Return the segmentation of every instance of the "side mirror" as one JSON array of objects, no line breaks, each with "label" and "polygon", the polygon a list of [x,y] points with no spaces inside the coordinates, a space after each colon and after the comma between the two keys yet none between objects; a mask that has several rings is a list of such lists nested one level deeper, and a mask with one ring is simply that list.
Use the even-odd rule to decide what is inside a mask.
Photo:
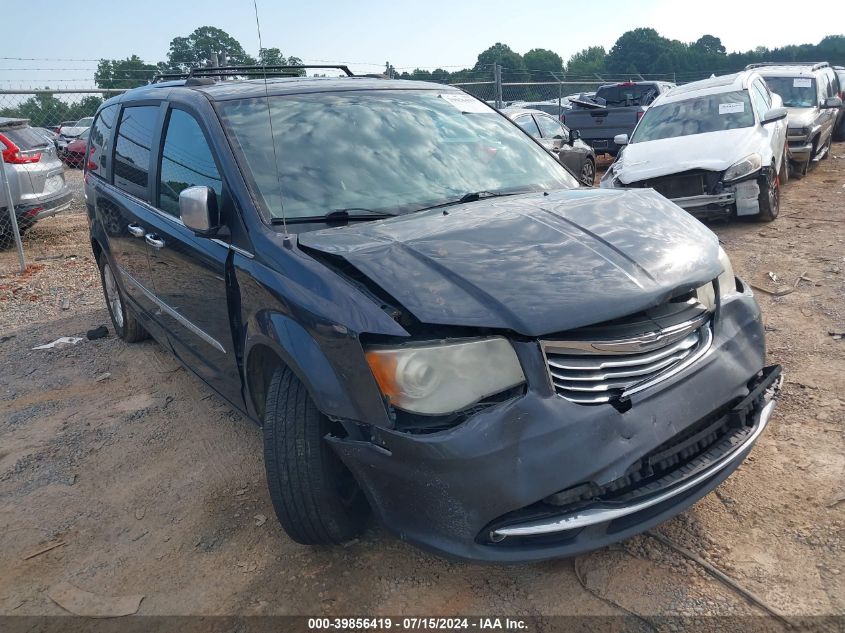
[{"label": "side mirror", "polygon": [[615,136],[613,140],[616,145],[623,146],[627,145],[629,141],[628,135],[623,133],[624,134],[619,134]]},{"label": "side mirror", "polygon": [[581,134],[579,130],[570,130],[570,135],[569,137],[570,143],[573,143],[581,138]]},{"label": "side mirror", "polygon": [[215,235],[219,229],[220,221],[216,195],[213,189],[206,186],[192,186],[181,191],[179,195],[179,205],[181,218],[186,227],[193,231],[196,235],[208,237]]},{"label": "side mirror", "polygon": [[787,118],[788,113],[787,109],[783,107],[776,107],[770,109],[764,113],[761,120],[761,124],[764,125],[780,120]]},{"label": "side mirror", "polygon": [[823,105],[823,108],[840,108],[843,104],[842,100],[838,97],[834,96],[835,97],[830,97],[826,99]]}]

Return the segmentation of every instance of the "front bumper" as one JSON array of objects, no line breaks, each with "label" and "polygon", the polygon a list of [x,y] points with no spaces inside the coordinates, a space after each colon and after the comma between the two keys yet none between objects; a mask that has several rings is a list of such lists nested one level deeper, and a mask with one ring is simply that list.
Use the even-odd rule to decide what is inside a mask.
[{"label": "front bumper", "polygon": [[536,343],[515,343],[530,387],[524,395],[483,410],[453,429],[427,435],[415,435],[394,431],[380,431],[381,444],[329,437],[330,444],[358,479],[379,519],[402,539],[451,557],[492,562],[517,562],[575,555],[630,537],[677,514],[716,487],[741,463],[765,426],[772,409],[764,393],[752,395],[749,437],[727,455],[696,471],[696,479],[684,478],[683,488],[674,483],[653,492],[660,499],[643,507],[643,496],[629,503],[609,502],[614,514],[601,514],[607,504],[601,501],[572,510],[564,507],[550,509],[543,502],[555,494],[588,482],[601,489],[625,478],[642,459],[706,419],[717,417],[741,405],[759,385],[765,351],[764,337],[758,306],[748,290],[721,305],[712,348],[699,362],[654,387],[632,396],[630,410],[620,411],[610,405],[586,406],[569,402],[552,392],[545,361]]},{"label": "front bumper", "polygon": [[788,155],[789,159],[796,162],[807,162],[812,156],[813,145],[808,138],[801,136],[791,136],[787,138]]}]

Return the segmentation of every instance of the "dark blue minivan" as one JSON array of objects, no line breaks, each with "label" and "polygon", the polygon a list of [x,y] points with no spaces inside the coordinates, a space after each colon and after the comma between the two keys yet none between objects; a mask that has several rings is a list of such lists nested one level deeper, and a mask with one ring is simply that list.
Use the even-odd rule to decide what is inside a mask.
[{"label": "dark blue minivan", "polygon": [[749,287],[736,277],[713,232],[654,191],[587,189],[550,153],[500,113],[458,89],[437,84],[361,77],[209,78],[195,74],[135,89],[103,103],[91,128],[85,182],[91,239],[114,329],[128,343],[152,336],[219,394],[263,428],[267,482],[278,518],[290,537],[303,544],[339,543],[364,530],[371,513],[402,539],[455,558],[508,562],[572,555],[634,535],[680,512],[718,485],[743,461],[769,421],[781,380],[779,366],[766,367],[762,318]]}]

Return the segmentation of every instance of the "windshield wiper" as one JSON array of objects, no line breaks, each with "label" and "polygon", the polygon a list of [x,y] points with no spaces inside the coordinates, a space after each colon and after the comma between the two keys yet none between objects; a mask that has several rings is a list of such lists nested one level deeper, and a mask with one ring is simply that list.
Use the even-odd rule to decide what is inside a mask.
[{"label": "windshield wiper", "polygon": [[450,206],[486,199],[500,197],[516,195],[529,192],[525,190],[510,192],[502,192],[480,191],[466,193],[456,199],[422,208],[418,211],[422,211]]},{"label": "windshield wiper", "polygon": [[[399,215],[394,212],[382,212],[360,207],[352,207],[348,208],[335,209],[321,216],[306,216],[287,218],[286,223],[328,222],[326,223],[345,222],[357,220],[369,220],[382,219]],[[284,224],[285,220],[280,217],[275,217],[270,220],[271,224]]]}]

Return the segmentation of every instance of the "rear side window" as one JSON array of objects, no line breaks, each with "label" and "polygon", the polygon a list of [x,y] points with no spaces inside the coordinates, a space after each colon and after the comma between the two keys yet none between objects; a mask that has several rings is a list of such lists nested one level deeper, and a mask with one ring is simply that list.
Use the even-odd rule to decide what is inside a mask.
[{"label": "rear side window", "polygon": [[116,104],[108,106],[100,111],[88,133],[90,139],[89,158],[87,165],[88,171],[102,177],[106,177],[108,164],[107,147],[110,142],[115,124],[118,107]]},{"label": "rear side window", "polygon": [[117,134],[114,162],[114,182],[115,186],[144,201],[148,201],[148,187],[150,155],[154,132],[159,113],[159,106],[136,106],[124,108]]},{"label": "rear side window", "polygon": [[190,186],[207,186],[213,189],[219,199],[222,194],[222,180],[202,130],[193,116],[181,110],[173,109],[167,127],[162,153],[160,167],[159,208],[171,215],[179,217],[179,193]]},{"label": "rear side window", "polygon": [[537,138],[541,137],[537,126],[532,116],[525,115],[527,116],[520,117],[516,119],[516,123],[526,132],[533,137]]}]

